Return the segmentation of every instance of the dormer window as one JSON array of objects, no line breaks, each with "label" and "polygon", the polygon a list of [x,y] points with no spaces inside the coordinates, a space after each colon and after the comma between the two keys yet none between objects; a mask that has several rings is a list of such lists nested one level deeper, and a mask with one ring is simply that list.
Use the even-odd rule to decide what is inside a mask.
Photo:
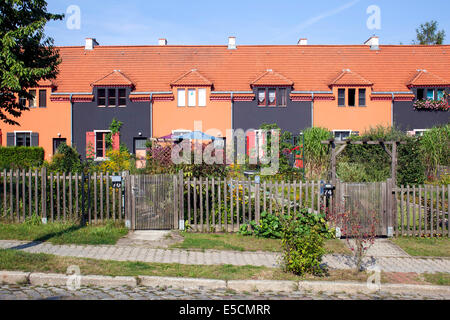
[{"label": "dormer window", "polygon": [[179,88],[181,89],[177,89],[177,106],[180,107],[186,107],[186,100],[187,102],[187,106],[190,107],[206,107],[207,105],[207,89],[205,88],[200,88],[196,89],[194,88],[184,89]]},{"label": "dormer window", "polygon": [[279,87],[281,88],[258,88],[257,92],[258,102],[258,106],[263,107],[287,107],[287,88]]},{"label": "dormer window", "polygon": [[258,105],[261,106],[265,106],[266,104],[266,90],[264,89],[258,89]]},{"label": "dormer window", "polygon": [[361,107],[366,107],[366,94],[367,90],[364,88],[339,88],[338,91],[338,106],[341,107],[347,107],[345,106],[352,107],[358,106]]},{"label": "dormer window", "polygon": [[270,89],[268,90],[269,96],[269,101],[268,105],[271,106],[276,106],[277,104],[276,95],[277,97],[276,93],[276,89]]},{"label": "dormer window", "polygon": [[98,89],[98,106],[102,106],[102,107],[106,106],[106,89]]},{"label": "dormer window", "polygon": [[119,92],[118,96],[119,96],[118,102],[119,107],[126,107],[127,103],[126,94],[126,89],[119,89],[118,92]]},{"label": "dormer window", "polygon": [[116,89],[108,89],[108,106],[111,107],[116,107]]},{"label": "dormer window", "polygon": [[416,95],[416,100],[428,100],[439,101],[444,99],[446,90],[443,88],[417,88]]}]

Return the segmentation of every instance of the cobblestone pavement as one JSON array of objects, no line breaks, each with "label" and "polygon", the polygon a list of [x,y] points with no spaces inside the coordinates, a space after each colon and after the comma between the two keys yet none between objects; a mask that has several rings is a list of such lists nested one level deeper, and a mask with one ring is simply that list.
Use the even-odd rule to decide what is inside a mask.
[{"label": "cobblestone pavement", "polygon": [[227,290],[177,290],[169,288],[155,288],[145,287],[129,288],[125,287],[117,288],[83,287],[75,291],[71,291],[65,287],[10,286],[4,285],[0,287],[0,300],[445,300],[450,298],[442,295],[422,295],[417,293],[403,294],[394,294],[380,292],[372,294],[359,294],[337,293],[333,294],[304,292],[299,291],[288,293],[237,293]]},{"label": "cobblestone pavement", "polygon": [[[45,253],[60,256],[65,256],[106,260],[169,263],[174,263],[196,265],[216,265],[227,264],[240,266],[247,265],[274,267],[278,267],[279,254],[267,252],[252,252],[218,251],[209,250],[203,251],[174,250],[127,246],[91,246],[69,245],[53,245],[49,243],[38,243],[19,241],[6,241],[0,240],[0,248],[6,248],[26,251],[32,253]],[[426,259],[413,258],[408,256],[378,256],[364,258],[364,267],[378,266],[381,271],[392,272],[434,273],[439,272],[450,273],[450,259],[431,258]],[[332,269],[351,269],[356,267],[353,257],[349,256],[333,254],[324,256],[324,262]]]}]

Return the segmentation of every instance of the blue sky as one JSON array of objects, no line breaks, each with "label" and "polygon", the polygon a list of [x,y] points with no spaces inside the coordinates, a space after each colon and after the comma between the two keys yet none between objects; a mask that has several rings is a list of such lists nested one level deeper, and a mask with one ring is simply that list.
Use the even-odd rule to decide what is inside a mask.
[{"label": "blue sky", "polygon": [[[426,2],[413,0],[319,0],[312,1],[294,0],[277,1],[273,0],[229,0],[225,1],[211,0],[171,1],[135,0],[48,0],[49,11],[56,13],[65,13],[69,5],[77,5],[81,11],[81,25],[79,31],[67,28],[66,20],[47,24],[46,33],[55,39],[55,45],[83,45],[85,37],[95,37],[101,45],[156,45],[159,38],[167,38],[169,43],[187,45],[226,44],[228,36],[237,36],[237,44],[296,44],[299,38],[307,37],[310,44],[361,44],[370,36],[374,34],[379,35],[381,44],[410,44],[415,38],[415,30],[420,24],[430,20],[438,20],[440,29],[445,29],[447,35],[445,43],[450,43],[450,0],[430,0]],[[365,12],[370,5],[379,6],[381,14],[381,30],[369,30],[366,23],[370,15]]]}]

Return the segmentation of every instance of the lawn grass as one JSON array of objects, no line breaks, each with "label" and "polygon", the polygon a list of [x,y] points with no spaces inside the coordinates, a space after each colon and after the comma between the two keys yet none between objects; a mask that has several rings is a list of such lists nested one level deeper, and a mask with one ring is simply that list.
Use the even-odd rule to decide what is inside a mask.
[{"label": "lawn grass", "polygon": [[[256,251],[277,252],[281,252],[281,240],[277,239],[271,239],[259,238],[252,236],[245,236],[238,234],[217,234],[195,233],[183,233],[184,242],[173,245],[172,248],[210,250],[224,250],[247,251]],[[325,241],[325,248],[328,253],[351,254],[351,252],[343,242],[336,239]]]},{"label": "lawn grass", "polygon": [[391,240],[409,254],[413,256],[423,256],[446,257],[450,257],[450,238],[428,238],[406,237],[401,237]]},{"label": "lawn grass", "polygon": [[281,269],[264,267],[250,266],[215,265],[190,265],[155,263],[131,262],[110,261],[81,258],[62,257],[46,254],[36,254],[13,250],[6,250],[0,249],[0,270],[33,272],[66,274],[68,267],[74,265],[79,266],[82,274],[117,276],[154,276],[175,277],[196,278],[230,280],[243,280],[247,279],[260,280],[288,280],[357,281],[364,282],[368,279],[368,274],[364,272],[357,273],[349,270],[331,270],[327,276],[317,277],[310,275],[301,277],[288,273],[283,272]]},{"label": "lawn grass", "polygon": [[423,275],[426,281],[432,284],[437,285],[441,285],[450,286],[450,274],[446,273],[438,273],[434,274],[425,274]]},{"label": "lawn grass", "polygon": [[99,225],[89,225],[81,228],[79,224],[69,223],[52,223],[36,225],[27,223],[19,224],[0,224],[0,240],[20,240],[45,242],[49,242],[55,244],[71,244],[94,245],[114,245],[122,237],[128,233],[128,229],[121,223],[111,221],[105,224]]}]

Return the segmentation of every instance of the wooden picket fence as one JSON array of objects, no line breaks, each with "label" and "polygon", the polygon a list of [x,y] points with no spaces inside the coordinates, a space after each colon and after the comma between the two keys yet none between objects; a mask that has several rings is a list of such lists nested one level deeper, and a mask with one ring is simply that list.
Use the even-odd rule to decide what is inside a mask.
[{"label": "wooden picket fence", "polygon": [[[256,184],[255,180],[184,178],[177,174],[174,178],[173,206],[175,213],[173,221],[173,228],[177,228],[183,220],[191,232],[237,232],[243,224],[253,221],[260,222],[262,212],[276,214],[291,214],[307,208],[309,214],[321,212],[331,212],[343,202],[350,206],[356,203],[361,207],[379,211],[383,223],[380,228],[380,235],[386,235],[390,227],[396,236],[450,236],[449,222],[450,210],[450,186],[434,186],[430,185],[394,187],[390,181],[370,184],[344,183],[338,182],[332,198],[327,198],[322,191],[324,183],[319,181],[282,181],[264,181]],[[89,223],[99,223],[109,220],[132,220],[141,200],[147,197],[139,198],[145,190],[139,190],[140,185],[131,183],[136,177],[127,174],[120,189],[112,188],[110,174],[95,173],[84,179],[80,174],[48,173],[44,168],[40,170],[0,171],[0,222],[23,222],[35,215],[50,222],[79,221],[84,212]],[[157,203],[151,206],[159,208]],[[160,209],[168,214],[173,213]]]},{"label": "wooden picket fence", "polygon": [[83,208],[89,223],[96,223],[108,220],[122,220],[124,216],[121,190],[111,188],[110,174],[93,174],[88,176],[83,183],[81,174],[49,173],[44,168],[40,170],[16,170],[2,171],[0,177],[0,221],[15,222],[23,222],[35,215],[45,219],[49,222],[78,221],[83,213]]},{"label": "wooden picket fence", "polygon": [[450,236],[449,220],[450,214],[450,185],[444,186],[425,185],[417,186],[402,186],[394,189],[397,206],[395,224],[396,235],[409,236]]},{"label": "wooden picket fence", "polygon": [[243,224],[253,221],[260,222],[261,212],[288,214],[298,212],[306,207],[310,213],[317,212],[324,209],[329,203],[320,191],[321,185],[320,181],[302,182],[267,182],[257,183],[250,179],[246,181],[230,179],[195,179],[184,179],[184,218],[190,231],[203,232],[237,232]]}]

